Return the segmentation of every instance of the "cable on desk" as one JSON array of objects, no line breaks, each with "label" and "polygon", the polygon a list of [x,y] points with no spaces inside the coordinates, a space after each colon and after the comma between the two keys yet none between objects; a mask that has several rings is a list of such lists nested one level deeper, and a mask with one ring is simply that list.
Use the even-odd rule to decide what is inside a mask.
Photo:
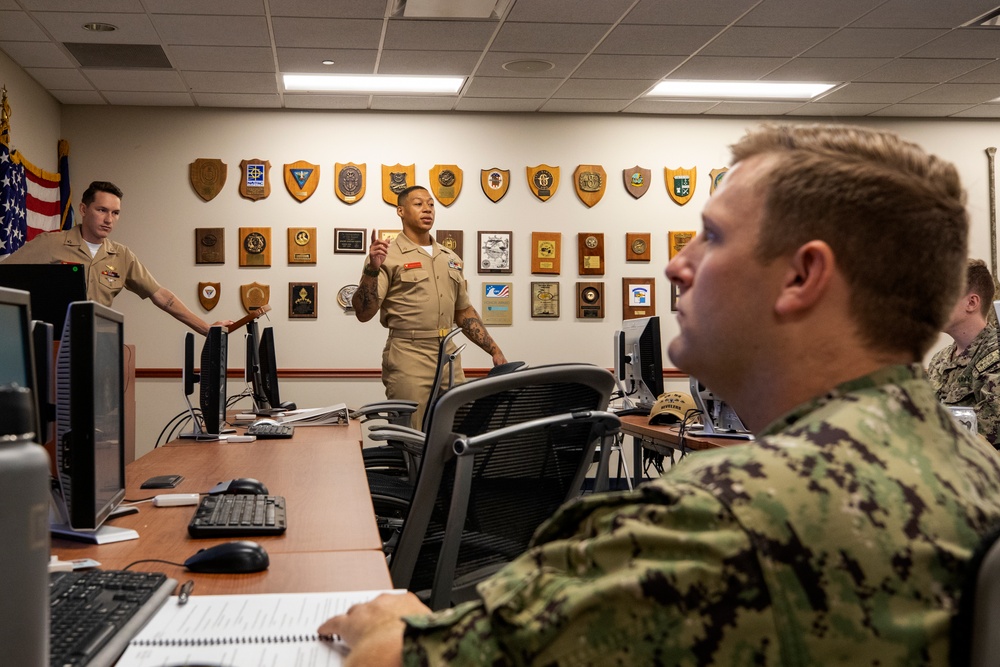
[{"label": "cable on desk", "polygon": [[179,567],[185,567],[183,563],[178,563],[170,561],[159,559],[142,559],[130,563],[121,568],[121,570],[128,570],[134,565],[145,563],[159,563],[166,564]]},{"label": "cable on desk", "polygon": [[691,408],[686,411],[683,419],[680,424],[678,431],[678,439],[681,452],[681,459],[683,459],[686,454],[685,435],[686,428],[689,422],[695,418],[702,415],[702,411],[696,408]]}]

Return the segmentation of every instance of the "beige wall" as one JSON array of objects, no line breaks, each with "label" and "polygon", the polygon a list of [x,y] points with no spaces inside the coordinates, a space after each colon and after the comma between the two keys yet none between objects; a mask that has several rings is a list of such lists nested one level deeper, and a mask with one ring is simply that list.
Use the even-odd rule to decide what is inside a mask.
[{"label": "beige wall", "polygon": [[11,109],[11,148],[17,150],[36,166],[51,172],[58,171],[58,142],[60,138],[60,104],[2,52],[0,52],[0,87],[5,87]]}]

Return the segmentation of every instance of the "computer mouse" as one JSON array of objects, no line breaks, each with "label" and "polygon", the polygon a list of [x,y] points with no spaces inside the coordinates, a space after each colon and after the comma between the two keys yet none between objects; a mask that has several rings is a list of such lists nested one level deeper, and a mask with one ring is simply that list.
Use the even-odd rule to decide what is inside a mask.
[{"label": "computer mouse", "polygon": [[279,423],[278,421],[270,418],[263,418],[257,420],[253,422],[252,426],[263,425],[277,426]]},{"label": "computer mouse", "polygon": [[241,494],[268,495],[268,488],[261,482],[252,478],[236,478],[226,481],[220,482],[208,492],[209,495],[228,494]]},{"label": "computer mouse", "polygon": [[269,557],[264,548],[256,542],[248,541],[233,541],[200,550],[185,561],[184,566],[192,572],[230,574],[259,572],[267,569],[269,565]]}]

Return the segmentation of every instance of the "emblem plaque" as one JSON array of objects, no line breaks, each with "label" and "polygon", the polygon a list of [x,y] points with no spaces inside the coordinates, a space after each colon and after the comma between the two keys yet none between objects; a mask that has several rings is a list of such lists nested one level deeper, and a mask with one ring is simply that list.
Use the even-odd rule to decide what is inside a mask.
[{"label": "emblem plaque", "polygon": [[464,259],[463,252],[463,231],[459,230],[436,230],[435,233],[437,242],[457,254],[460,258]]},{"label": "emblem plaque", "polygon": [[317,283],[313,282],[309,283],[293,282],[289,284],[289,319],[313,319],[317,318],[318,311],[317,294],[318,288]]},{"label": "emblem plaque", "polygon": [[195,228],[196,256],[196,264],[225,264],[225,228]]},{"label": "emblem plaque", "polygon": [[536,274],[559,274],[561,269],[561,233],[532,232],[532,254],[531,273]]},{"label": "emblem plaque", "polygon": [[604,283],[602,282],[591,283],[587,282],[579,282],[576,284],[577,290],[577,317],[584,319],[600,319],[604,318],[604,305],[603,301]]},{"label": "emblem plaque", "polygon": [[554,282],[531,282],[531,318],[559,318],[559,284]]},{"label": "emblem plaque", "polygon": [[651,170],[642,168],[638,166],[623,170],[623,179],[626,190],[632,196],[637,199],[643,196],[648,190],[651,177]]},{"label": "emblem plaque", "polygon": [[364,228],[356,229],[351,229],[335,228],[335,238],[334,253],[364,253],[366,249],[366,231]]},{"label": "emblem plaque", "polygon": [[479,231],[478,236],[479,253],[478,270],[479,274],[502,273],[508,274],[512,272],[512,232],[508,231],[497,232],[489,231]]},{"label": "emblem plaque", "polygon": [[288,229],[288,262],[292,264],[299,263],[316,263],[317,259],[317,253],[316,228],[292,227]]},{"label": "emblem plaque", "polygon": [[457,198],[461,192],[463,181],[463,171],[456,165],[436,165],[430,169],[430,186],[433,196],[444,206],[450,206]]},{"label": "emblem plaque", "polygon": [[492,202],[497,203],[507,193],[510,182],[510,170],[505,170],[497,168],[490,168],[492,169],[481,170],[481,185],[484,193]]},{"label": "emblem plaque", "polygon": [[284,165],[284,182],[290,194],[299,201],[305,201],[317,190],[320,174],[320,166],[302,160]]},{"label": "emblem plaque", "polygon": [[242,197],[255,201],[268,197],[271,191],[269,177],[270,165],[269,161],[258,159],[242,160],[240,164],[242,175],[239,190]]},{"label": "emblem plaque", "polygon": [[254,228],[241,228],[239,229],[240,247],[240,266],[271,266],[271,246],[270,239],[271,231],[270,227]]},{"label": "emblem plaque", "polygon": [[626,238],[626,261],[650,261],[650,247],[651,233],[627,233]]},{"label": "emblem plaque", "polygon": [[394,239],[400,234],[402,230],[392,229],[381,229],[377,231],[377,238],[391,244]]},{"label": "emblem plaque", "polygon": [[221,284],[216,282],[200,282],[198,285],[198,293],[199,301],[205,310],[210,311],[218,304],[221,290]]},{"label": "emblem plaque", "polygon": [[728,167],[723,167],[725,168],[713,169],[710,173],[711,184],[710,189],[710,195],[715,192],[716,189],[729,169]]},{"label": "emblem plaque", "polygon": [[356,284],[344,285],[338,292],[337,299],[338,304],[343,308],[345,312],[349,312],[353,311],[352,299],[359,286]]},{"label": "emblem plaque", "polygon": [[592,207],[600,201],[605,193],[607,177],[605,170],[601,165],[586,165],[580,164],[574,173],[574,184],[578,196],[587,207]]},{"label": "emblem plaque", "polygon": [[679,205],[684,205],[690,200],[695,191],[696,184],[697,168],[687,169],[682,168],[674,169],[665,168],[665,176],[666,186],[668,194],[673,201]]},{"label": "emblem plaque", "polygon": [[401,164],[397,164],[392,166],[382,165],[382,196],[384,201],[394,207],[398,206],[398,194],[407,188],[416,184],[415,177],[415,164],[405,166]]},{"label": "emblem plaque", "polygon": [[604,233],[578,233],[579,261],[579,275],[605,275],[604,251]]},{"label": "emblem plaque", "polygon": [[353,204],[363,198],[366,188],[366,163],[359,164],[351,163],[335,163],[335,195],[347,204]]},{"label": "emblem plaque", "polygon": [[669,259],[673,259],[696,235],[696,231],[670,231],[668,235]]},{"label": "emblem plaque", "polygon": [[542,201],[546,201],[556,193],[559,183],[560,168],[542,164],[535,167],[526,167],[528,184],[533,194]]},{"label": "emblem plaque", "polygon": [[249,315],[256,315],[261,308],[269,304],[269,286],[255,282],[240,286],[240,292],[241,302],[244,308]]},{"label": "emblem plaque", "polygon": [[512,325],[512,283],[492,283],[488,282],[483,284],[482,318],[483,324],[494,325]]},{"label": "emblem plaque", "polygon": [[656,314],[655,307],[655,281],[651,278],[622,278],[623,292],[623,319],[632,319],[640,317],[654,316]]},{"label": "emblem plaque", "polygon": [[225,183],[227,175],[227,165],[220,159],[199,158],[189,165],[189,175],[192,186],[200,198],[207,202],[219,194]]}]

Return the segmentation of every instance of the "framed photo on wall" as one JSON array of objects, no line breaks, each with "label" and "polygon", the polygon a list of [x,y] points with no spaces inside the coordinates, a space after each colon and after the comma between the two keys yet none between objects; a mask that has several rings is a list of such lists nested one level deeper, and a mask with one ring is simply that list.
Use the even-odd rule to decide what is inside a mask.
[{"label": "framed photo on wall", "polygon": [[318,308],[317,295],[318,285],[314,282],[291,282],[289,285],[289,319],[313,319],[317,318]]},{"label": "framed photo on wall", "polygon": [[478,273],[487,274],[497,273],[508,274],[512,273],[512,231],[479,231],[478,236],[478,246],[479,250],[478,261]]}]

